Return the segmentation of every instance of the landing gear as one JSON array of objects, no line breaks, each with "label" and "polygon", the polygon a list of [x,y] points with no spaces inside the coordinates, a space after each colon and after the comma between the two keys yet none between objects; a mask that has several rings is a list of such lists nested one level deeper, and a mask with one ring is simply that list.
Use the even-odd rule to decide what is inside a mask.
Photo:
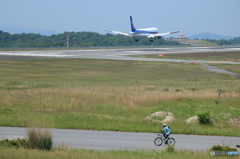
[{"label": "landing gear", "polygon": [[138,39],[135,39],[135,42],[138,42]]},{"label": "landing gear", "polygon": [[148,41],[153,42],[153,40],[151,39]]}]

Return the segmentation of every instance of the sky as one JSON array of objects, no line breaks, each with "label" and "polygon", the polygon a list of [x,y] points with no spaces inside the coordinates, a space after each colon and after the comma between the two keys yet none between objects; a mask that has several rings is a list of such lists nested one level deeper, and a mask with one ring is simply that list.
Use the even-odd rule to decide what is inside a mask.
[{"label": "sky", "polygon": [[200,33],[209,33],[229,36],[240,37],[240,0],[147,0],[66,0],[0,0],[0,25],[12,27],[21,27],[55,31],[61,33],[68,31],[72,31],[76,32],[87,31],[96,32],[102,34],[108,33],[101,30],[104,29],[108,29],[118,31],[130,32],[130,23],[129,16],[132,16],[136,28],[158,27],[160,33],[172,31],[180,31],[179,35],[191,36]]}]

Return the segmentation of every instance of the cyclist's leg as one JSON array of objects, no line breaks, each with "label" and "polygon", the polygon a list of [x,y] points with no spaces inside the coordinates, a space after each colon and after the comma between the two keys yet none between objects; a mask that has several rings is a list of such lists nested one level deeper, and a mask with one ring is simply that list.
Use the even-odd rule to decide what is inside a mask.
[{"label": "cyclist's leg", "polygon": [[167,133],[165,138],[168,139],[169,135]]},{"label": "cyclist's leg", "polygon": [[169,134],[165,133],[165,137],[164,135],[165,139],[168,139],[170,135],[170,132]]},{"label": "cyclist's leg", "polygon": [[168,135],[168,138],[171,134],[170,132]]},{"label": "cyclist's leg", "polygon": [[165,133],[164,136],[164,141],[165,145],[168,144],[168,141],[170,133],[169,134]]},{"label": "cyclist's leg", "polygon": [[165,139],[166,139],[168,135],[165,133],[163,135]]}]

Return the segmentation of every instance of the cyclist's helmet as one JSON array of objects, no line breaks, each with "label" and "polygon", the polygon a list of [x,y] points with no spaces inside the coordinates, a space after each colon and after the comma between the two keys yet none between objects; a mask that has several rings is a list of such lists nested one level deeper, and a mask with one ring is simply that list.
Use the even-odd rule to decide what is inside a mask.
[{"label": "cyclist's helmet", "polygon": [[166,124],[162,124],[163,128],[164,127],[168,126]]}]

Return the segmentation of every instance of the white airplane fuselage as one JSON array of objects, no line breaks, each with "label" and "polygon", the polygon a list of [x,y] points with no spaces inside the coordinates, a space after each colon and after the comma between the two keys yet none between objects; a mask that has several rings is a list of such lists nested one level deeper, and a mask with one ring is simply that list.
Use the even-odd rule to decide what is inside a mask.
[{"label": "white airplane fuselage", "polygon": [[145,28],[141,29],[137,29],[134,31],[130,32],[130,33],[134,39],[146,38],[151,34],[157,34],[158,33],[158,29],[156,28]]},{"label": "white airplane fuselage", "polygon": [[150,28],[136,29],[133,23],[132,17],[130,16],[131,31],[130,33],[117,31],[109,30],[104,29],[104,31],[112,32],[118,34],[127,35],[125,36],[130,36],[136,40],[134,41],[138,41],[138,39],[145,38],[150,38],[150,42],[152,42],[154,38],[155,39],[161,39],[163,35],[173,34],[174,33],[178,33],[179,31],[170,32],[164,33],[159,33],[157,28],[154,27]]}]

